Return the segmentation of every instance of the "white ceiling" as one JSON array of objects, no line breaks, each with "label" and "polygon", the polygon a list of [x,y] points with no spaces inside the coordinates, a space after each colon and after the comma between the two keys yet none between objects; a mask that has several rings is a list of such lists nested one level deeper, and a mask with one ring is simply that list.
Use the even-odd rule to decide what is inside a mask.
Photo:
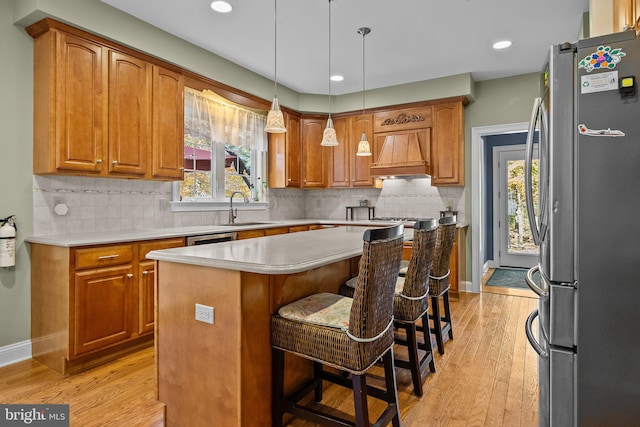
[{"label": "white ceiling", "polygon": [[[541,70],[547,49],[552,44],[576,40],[580,31],[583,12],[587,12],[589,0],[335,0],[331,3],[332,73],[344,75],[345,81],[330,84],[333,95],[362,91],[362,36],[357,33],[357,28],[365,26],[373,29],[366,39],[366,90],[470,72],[476,81],[512,76]],[[214,13],[209,6],[211,0],[101,0],[110,5],[270,79],[274,79],[274,0],[227,0],[234,8],[229,14]],[[301,93],[324,94],[329,93],[329,0],[277,0],[277,82]],[[500,51],[492,50],[492,43],[508,38],[514,42],[510,48]]]}]

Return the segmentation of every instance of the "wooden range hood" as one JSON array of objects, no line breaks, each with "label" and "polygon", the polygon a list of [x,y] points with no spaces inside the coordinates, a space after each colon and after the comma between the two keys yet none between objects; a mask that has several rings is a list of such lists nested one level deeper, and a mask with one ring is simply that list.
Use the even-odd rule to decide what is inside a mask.
[{"label": "wooden range hood", "polygon": [[[372,163],[370,167],[370,172],[372,176],[422,176],[431,174],[429,161],[430,137],[429,128],[406,131],[400,131],[385,135],[376,135],[378,142],[382,142],[377,159],[377,161]],[[384,138],[383,141],[378,140]]]}]

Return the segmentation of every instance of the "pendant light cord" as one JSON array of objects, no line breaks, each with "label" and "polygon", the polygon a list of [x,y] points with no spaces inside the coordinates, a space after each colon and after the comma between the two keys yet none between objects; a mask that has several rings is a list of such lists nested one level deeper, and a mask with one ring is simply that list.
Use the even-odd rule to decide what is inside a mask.
[{"label": "pendant light cord", "polygon": [[367,33],[366,29],[362,28],[363,44],[363,53],[362,58],[363,56],[362,71],[362,82],[363,86],[362,99],[362,107],[363,105],[362,114],[362,129],[363,135],[365,132],[365,38]]},{"label": "pendant light cord", "polygon": [[274,97],[277,97],[277,0],[274,0]]},{"label": "pendant light cord", "polygon": [[329,50],[328,48],[329,56],[329,62],[328,60],[329,68],[329,118],[331,118],[331,101],[332,93],[331,88],[332,90],[331,79],[331,27],[332,29],[331,22],[331,4],[333,0],[328,0],[329,2],[329,17],[328,21],[329,25]]}]

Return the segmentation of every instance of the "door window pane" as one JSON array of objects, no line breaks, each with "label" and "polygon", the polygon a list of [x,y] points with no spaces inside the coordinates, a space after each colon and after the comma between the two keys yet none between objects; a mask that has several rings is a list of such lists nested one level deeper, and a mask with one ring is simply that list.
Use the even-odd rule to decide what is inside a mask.
[{"label": "door window pane", "polygon": [[[508,254],[538,254],[538,248],[534,243],[528,218],[528,213],[526,203],[524,178],[525,160],[507,160],[507,209],[508,231]],[[538,159],[534,159],[532,165],[533,175],[532,179],[533,185],[533,189],[532,193],[534,201],[534,206],[537,211],[538,203]]]}]

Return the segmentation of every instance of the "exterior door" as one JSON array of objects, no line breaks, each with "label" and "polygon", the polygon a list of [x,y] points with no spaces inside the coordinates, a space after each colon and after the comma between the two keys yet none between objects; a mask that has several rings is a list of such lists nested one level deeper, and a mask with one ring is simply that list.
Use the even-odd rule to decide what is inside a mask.
[{"label": "exterior door", "polygon": [[[494,157],[497,161],[497,167],[494,173],[494,222],[494,246],[498,256],[493,258],[498,261],[499,267],[513,267],[530,268],[537,264],[538,258],[538,246],[534,243],[529,224],[524,189],[524,167],[525,149],[524,145],[494,147]],[[535,149],[533,167],[535,172],[538,166],[537,151]],[[534,198],[537,198],[537,178],[534,176]]]}]

